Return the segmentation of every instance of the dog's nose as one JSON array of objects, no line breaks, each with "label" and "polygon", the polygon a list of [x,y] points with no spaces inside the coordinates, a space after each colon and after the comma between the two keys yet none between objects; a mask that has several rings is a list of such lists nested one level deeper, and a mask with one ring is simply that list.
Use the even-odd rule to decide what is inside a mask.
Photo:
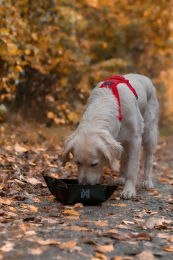
[{"label": "dog's nose", "polygon": [[85,178],[87,177],[84,177],[81,183],[81,185],[87,185],[88,183],[87,179]]}]

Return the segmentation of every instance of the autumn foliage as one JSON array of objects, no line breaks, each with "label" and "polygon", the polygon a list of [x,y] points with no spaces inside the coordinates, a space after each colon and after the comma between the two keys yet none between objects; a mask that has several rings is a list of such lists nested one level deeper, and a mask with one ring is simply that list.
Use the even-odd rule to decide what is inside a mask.
[{"label": "autumn foliage", "polygon": [[90,90],[100,81],[110,76],[132,72],[144,74],[152,78],[156,87],[161,106],[161,118],[164,118],[165,112],[166,89],[160,73],[169,69],[172,61],[172,0],[158,0],[154,1],[110,0],[82,0],[71,1],[59,0],[43,0],[39,1],[25,0],[1,0],[0,5],[0,86],[1,102],[7,106],[12,111],[16,110],[28,115],[33,115],[40,120],[47,118],[57,124],[79,121]]}]

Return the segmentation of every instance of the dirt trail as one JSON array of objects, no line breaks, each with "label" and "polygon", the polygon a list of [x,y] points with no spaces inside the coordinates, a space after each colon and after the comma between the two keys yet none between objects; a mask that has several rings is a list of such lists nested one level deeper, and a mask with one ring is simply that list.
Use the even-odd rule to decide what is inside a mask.
[{"label": "dirt trail", "polygon": [[[43,179],[42,174],[47,174],[57,177],[63,177],[67,178],[76,177],[77,172],[75,166],[69,163],[63,170],[59,157],[61,153],[61,147],[50,145],[46,140],[40,144],[30,145],[26,143],[16,144],[15,139],[1,136],[0,161],[0,259],[24,259],[28,260],[37,259],[60,259],[65,260],[90,259],[94,260],[99,259],[124,260],[139,259],[139,260],[148,259],[173,259],[173,152],[173,137],[160,138],[154,158],[154,164],[153,177],[155,189],[147,191],[140,189],[143,166],[140,170],[138,186],[137,199],[126,201],[119,198],[122,187],[113,194],[110,199],[101,205],[95,206],[88,206],[82,207],[82,205],[64,206],[53,197],[48,190]],[[104,176],[105,180],[116,179],[117,175],[106,169]]]}]

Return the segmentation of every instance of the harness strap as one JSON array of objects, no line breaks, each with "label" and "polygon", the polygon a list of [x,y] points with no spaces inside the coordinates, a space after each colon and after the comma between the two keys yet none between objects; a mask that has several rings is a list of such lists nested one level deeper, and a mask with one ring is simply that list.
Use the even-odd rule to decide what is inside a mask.
[{"label": "harness strap", "polygon": [[113,94],[116,98],[118,102],[119,111],[119,115],[118,117],[121,122],[122,119],[120,103],[120,99],[117,87],[117,85],[121,83],[125,83],[133,93],[135,96],[137,100],[138,98],[137,94],[135,90],[131,85],[129,82],[130,81],[125,79],[125,78],[118,75],[115,76],[107,79],[105,79],[103,83],[100,87],[101,88],[105,87],[108,88],[112,89]]}]

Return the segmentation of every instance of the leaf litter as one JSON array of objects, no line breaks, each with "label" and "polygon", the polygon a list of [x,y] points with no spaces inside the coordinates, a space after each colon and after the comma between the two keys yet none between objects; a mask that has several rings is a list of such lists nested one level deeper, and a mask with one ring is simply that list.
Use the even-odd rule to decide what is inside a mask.
[{"label": "leaf litter", "polygon": [[[62,152],[61,146],[55,146],[47,143],[32,145],[28,142],[24,144],[14,140],[7,142],[0,152],[0,234],[2,237],[0,247],[0,258],[8,257],[11,251],[30,241],[29,247],[22,246],[23,255],[40,255],[44,256],[45,251],[51,255],[52,246],[53,247],[67,253],[66,258],[76,259],[75,255],[92,259],[113,259],[117,260],[124,259],[134,259],[131,255],[123,255],[122,250],[118,249],[121,243],[122,248],[127,247],[131,248],[139,243],[143,243],[144,251],[135,255],[140,259],[155,259],[155,255],[154,248],[157,247],[161,254],[167,254],[168,260],[173,251],[173,225],[172,218],[173,204],[171,196],[172,174],[171,160],[163,170],[162,164],[165,157],[161,158],[164,152],[162,149],[157,150],[154,159],[156,167],[154,169],[156,176],[153,181],[157,184],[157,188],[152,191],[139,190],[137,199],[129,201],[122,201],[119,197],[122,187],[114,193],[110,200],[99,206],[85,207],[79,203],[72,206],[65,206],[56,200],[54,196],[50,194],[44,182],[42,175],[47,174],[53,177],[73,178],[77,178],[77,169],[73,162],[68,163],[66,167],[62,167],[60,156]],[[117,173],[105,168],[102,182],[106,184],[113,178],[117,178]],[[160,148],[165,141],[170,143],[169,139],[159,140]],[[153,246],[153,250],[148,251],[148,243]],[[163,192],[164,184],[167,188]]]}]

